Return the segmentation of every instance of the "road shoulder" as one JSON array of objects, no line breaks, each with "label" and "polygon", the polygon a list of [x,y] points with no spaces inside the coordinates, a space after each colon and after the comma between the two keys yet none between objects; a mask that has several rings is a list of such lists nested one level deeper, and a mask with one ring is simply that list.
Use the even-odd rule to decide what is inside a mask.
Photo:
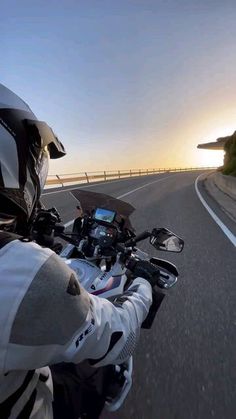
[{"label": "road shoulder", "polygon": [[217,190],[217,187],[212,180],[212,176],[213,172],[204,173],[197,178],[195,182],[195,189],[198,196],[203,205],[210,215],[214,220],[219,227],[232,243],[236,248],[236,233],[235,200],[227,196],[222,192]]},{"label": "road shoulder", "polygon": [[236,201],[233,197],[226,193],[221,190],[218,185],[217,178],[217,174],[218,173],[214,172],[212,173],[208,173],[203,179],[204,187],[207,192],[220,208],[232,221],[236,223]]}]

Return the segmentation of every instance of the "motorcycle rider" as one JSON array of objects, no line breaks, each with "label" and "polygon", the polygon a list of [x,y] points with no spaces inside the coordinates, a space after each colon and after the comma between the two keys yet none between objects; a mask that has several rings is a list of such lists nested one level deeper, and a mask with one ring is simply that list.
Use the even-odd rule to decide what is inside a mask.
[{"label": "motorcycle rider", "polygon": [[133,351],[139,335],[140,326],[147,315],[152,301],[151,287],[148,281],[140,277],[136,278],[124,294],[119,305],[115,305],[107,300],[88,294],[79,283],[79,277],[51,250],[26,239],[28,230],[45,184],[48,172],[49,158],[59,158],[65,155],[64,147],[47,124],[37,119],[27,104],[15,94],[0,83],[0,330],[0,418],[33,418],[53,418],[53,383],[50,366],[57,363],[66,362],[77,364],[87,359],[95,367],[120,363],[127,359]]}]

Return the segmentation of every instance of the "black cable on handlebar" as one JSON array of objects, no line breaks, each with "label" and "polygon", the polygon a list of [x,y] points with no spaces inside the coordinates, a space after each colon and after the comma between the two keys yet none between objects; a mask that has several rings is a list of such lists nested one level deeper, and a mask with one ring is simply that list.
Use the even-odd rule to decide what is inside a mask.
[{"label": "black cable on handlebar", "polygon": [[126,247],[133,246],[138,242],[139,242],[151,236],[151,233],[147,231],[143,231],[145,232],[141,233],[134,238],[126,242],[125,241],[125,245]]}]

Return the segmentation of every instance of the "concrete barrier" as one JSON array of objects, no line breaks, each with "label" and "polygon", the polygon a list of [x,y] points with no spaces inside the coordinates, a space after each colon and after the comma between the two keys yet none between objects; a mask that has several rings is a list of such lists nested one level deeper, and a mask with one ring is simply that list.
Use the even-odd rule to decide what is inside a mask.
[{"label": "concrete barrier", "polygon": [[236,177],[224,175],[222,173],[218,172],[214,173],[214,181],[216,185],[220,190],[228,195],[235,200],[236,200]]}]

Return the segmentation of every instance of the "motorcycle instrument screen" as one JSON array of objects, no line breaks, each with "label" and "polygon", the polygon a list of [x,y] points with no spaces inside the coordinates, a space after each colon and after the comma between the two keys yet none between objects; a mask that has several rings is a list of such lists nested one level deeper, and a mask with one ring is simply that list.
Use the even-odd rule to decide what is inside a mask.
[{"label": "motorcycle instrument screen", "polygon": [[114,220],[116,215],[116,212],[111,210],[101,208],[97,208],[95,211],[93,218],[98,221],[103,221],[107,223],[113,223]]}]

